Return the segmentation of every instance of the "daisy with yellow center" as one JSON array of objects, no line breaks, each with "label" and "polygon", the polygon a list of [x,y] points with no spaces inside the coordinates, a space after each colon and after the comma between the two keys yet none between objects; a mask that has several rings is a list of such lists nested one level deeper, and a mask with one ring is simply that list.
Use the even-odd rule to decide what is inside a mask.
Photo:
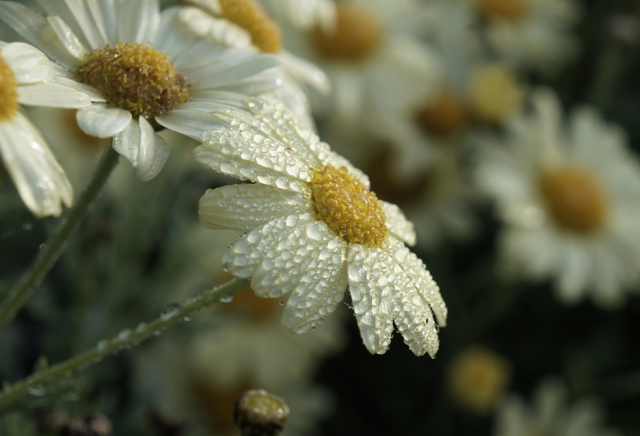
[{"label": "daisy with yellow center", "polygon": [[91,105],[89,98],[84,94],[62,84],[53,66],[42,52],[29,45],[22,43],[6,43],[0,41],[0,155],[25,205],[38,217],[52,216],[60,216],[64,205],[70,207],[73,202],[73,189],[64,171],[56,159],[47,142],[23,110],[20,105],[65,108],[83,108]]},{"label": "daisy with yellow center", "polygon": [[573,0],[469,0],[487,27],[487,41],[513,67],[531,68],[546,74],[553,74],[577,53],[577,39],[573,31],[573,27],[580,17],[579,4]]},{"label": "daisy with yellow center", "polygon": [[582,108],[574,112],[566,131],[562,127],[561,112],[557,98],[548,90],[539,90],[533,95],[535,113],[517,117],[509,127],[509,137],[505,143],[487,138],[478,163],[477,180],[484,190],[496,200],[500,215],[508,225],[501,239],[505,265],[508,271],[535,279],[551,278],[555,282],[561,299],[566,302],[577,302],[589,294],[598,305],[609,307],[621,304],[625,298],[624,289],[640,283],[640,228],[636,218],[640,207],[640,166],[628,152],[625,136],[618,127],[607,124],[592,109]]},{"label": "daisy with yellow center", "polygon": [[279,61],[273,57],[213,44],[186,29],[179,17],[180,8],[171,8],[160,13],[158,0],[97,2],[80,0],[72,5],[41,0],[40,5],[47,15],[46,19],[36,12],[16,2],[0,2],[0,18],[60,65],[64,75],[59,81],[84,93],[94,103],[77,112],[78,123],[83,132],[99,138],[113,138],[114,149],[127,158],[136,169],[136,176],[144,182],[153,179],[163,167],[168,157],[169,149],[165,141],[155,133],[156,128],[164,127],[196,139],[211,127],[210,112],[239,103],[248,95],[254,95],[279,86],[277,77],[257,77],[263,72],[277,65]]},{"label": "daisy with yellow center", "polygon": [[219,172],[256,183],[227,186],[207,192],[200,201],[200,218],[207,227],[249,231],[223,255],[224,267],[234,276],[252,279],[251,287],[259,297],[287,299],[281,321],[294,333],[304,333],[320,325],[342,300],[348,284],[356,317],[364,344],[371,353],[384,353],[390,344],[394,323],[414,353],[435,355],[438,345],[436,315],[439,325],[445,325],[447,311],[436,284],[423,264],[403,243],[415,244],[414,228],[397,206],[380,201],[369,189],[368,178],[343,158],[336,154],[314,134],[303,127],[279,101],[267,99],[255,99],[246,103],[251,115],[234,110],[215,114],[231,127],[214,129],[204,137],[203,144],[195,150],[196,159],[204,165]]},{"label": "daisy with yellow center", "polygon": [[367,130],[392,114],[411,104],[417,104],[420,97],[428,93],[430,88],[430,79],[435,73],[434,55],[416,36],[401,30],[407,19],[421,12],[423,6],[413,2],[382,0],[348,0],[337,3],[335,27],[329,28],[318,25],[305,35],[285,40],[287,48],[317,65],[325,71],[332,85],[333,91],[329,96],[312,100],[314,108],[320,115],[356,131]]},{"label": "daisy with yellow center", "polygon": [[595,397],[580,398],[570,401],[567,385],[562,379],[548,378],[541,381],[534,391],[532,401],[528,404],[520,395],[512,394],[503,401],[498,412],[493,435],[498,436],[571,436],[578,435],[601,436],[620,436],[618,432],[603,425],[605,416],[602,402]]},{"label": "daisy with yellow center", "polygon": [[[183,25],[202,37],[211,39],[215,44],[277,55],[281,62],[281,66],[260,75],[262,79],[267,82],[275,80],[280,82],[281,86],[269,94],[283,101],[291,111],[295,113],[308,128],[316,128],[311,115],[310,105],[306,93],[311,89],[321,94],[330,92],[330,84],[324,72],[311,63],[284,50],[282,46],[282,36],[280,28],[265,11],[256,0],[189,0],[188,4],[195,6],[181,9],[180,18]],[[271,89],[263,89],[265,93]]]}]

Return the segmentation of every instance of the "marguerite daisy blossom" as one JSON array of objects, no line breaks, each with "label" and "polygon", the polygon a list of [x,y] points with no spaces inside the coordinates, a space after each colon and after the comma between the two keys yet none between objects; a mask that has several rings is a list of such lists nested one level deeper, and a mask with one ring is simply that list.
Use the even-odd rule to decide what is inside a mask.
[{"label": "marguerite daisy blossom", "polygon": [[474,4],[479,15],[487,23],[487,41],[507,62],[516,67],[533,68],[544,73],[554,73],[577,52],[577,40],[572,28],[581,16],[578,4],[573,0],[469,0]]},{"label": "marguerite daisy blossom", "polygon": [[498,413],[494,432],[494,436],[578,436],[619,436],[619,433],[603,426],[604,414],[603,408],[598,400],[593,398],[582,398],[570,403],[568,399],[566,383],[557,379],[546,379],[541,382],[534,393],[533,400],[530,405],[526,404],[522,398],[516,395],[512,395],[504,401]]},{"label": "marguerite daisy blossom", "polygon": [[207,227],[249,231],[224,254],[223,262],[228,272],[238,277],[252,278],[251,286],[258,296],[268,298],[288,297],[281,321],[293,332],[304,333],[321,324],[342,299],[348,284],[363,342],[371,353],[384,353],[390,344],[394,323],[414,353],[435,355],[438,348],[438,328],[433,313],[441,326],[446,323],[447,310],[436,284],[422,262],[402,244],[415,244],[414,228],[397,206],[380,201],[369,189],[368,178],[343,158],[336,154],[314,134],[302,126],[280,101],[268,99],[253,99],[246,104],[250,114],[233,109],[214,114],[230,126],[216,128],[204,136],[202,145],[195,150],[196,159],[209,168],[256,184],[232,185],[208,191],[200,201],[200,218]]},{"label": "marguerite daisy blossom", "polygon": [[535,113],[515,118],[510,124],[506,141],[487,138],[479,156],[477,179],[480,186],[496,200],[500,215],[507,225],[502,236],[505,269],[533,279],[552,279],[564,302],[577,302],[589,294],[599,305],[612,306],[622,303],[625,298],[624,289],[640,283],[640,223],[637,218],[640,211],[640,167],[636,157],[628,153],[626,135],[618,127],[607,123],[591,108],[584,107],[573,112],[566,130],[562,124],[561,108],[554,94],[546,90],[539,90],[533,97]]},{"label": "marguerite daisy blossom", "polygon": [[63,108],[80,108],[88,106],[92,103],[86,95],[60,83],[53,66],[42,52],[27,44],[21,43],[6,43],[0,41],[0,155],[25,205],[38,217],[52,216],[60,216],[63,204],[70,208],[73,202],[73,189],[64,171],[56,159],[48,144],[36,127],[19,105],[56,107]]},{"label": "marguerite daisy blossom", "polygon": [[[278,64],[277,58],[214,45],[183,29],[177,19],[179,8],[171,8],[160,13],[157,0],[131,0],[62,2],[41,0],[40,4],[47,14],[46,18],[16,2],[0,2],[0,17],[25,38],[58,63],[66,75],[62,82],[86,93],[94,103],[78,111],[77,118],[80,127],[88,134],[101,138],[114,138],[114,148],[136,166],[138,179],[146,181],[155,177],[165,164],[169,151],[167,143],[153,131],[156,124],[197,139],[211,126],[210,112],[240,101],[257,90],[264,93],[265,83],[255,83],[260,73]],[[274,79],[271,89],[278,84]]]}]

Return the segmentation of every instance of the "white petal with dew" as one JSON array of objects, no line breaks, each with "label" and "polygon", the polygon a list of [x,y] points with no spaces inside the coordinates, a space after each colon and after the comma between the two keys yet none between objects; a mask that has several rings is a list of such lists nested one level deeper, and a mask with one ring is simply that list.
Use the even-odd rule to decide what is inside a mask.
[{"label": "white petal with dew", "polygon": [[63,203],[69,207],[73,204],[73,189],[64,171],[57,161],[45,140],[34,125],[20,112],[10,120],[0,123],[0,153],[7,169],[21,197],[29,209],[38,217],[53,216],[61,216]]},{"label": "white petal with dew", "polygon": [[239,184],[226,186],[212,190],[208,190],[201,199],[199,205],[199,215],[202,222],[207,228],[222,229],[231,229],[248,231],[264,225],[273,220],[288,215],[299,215],[304,213],[313,214],[313,208],[311,202],[300,194],[260,185]]},{"label": "white petal with dew", "polygon": [[413,223],[409,221],[399,207],[394,204],[383,202],[382,205],[382,211],[384,212],[386,225],[391,233],[400,240],[412,246],[416,245],[416,236]]}]

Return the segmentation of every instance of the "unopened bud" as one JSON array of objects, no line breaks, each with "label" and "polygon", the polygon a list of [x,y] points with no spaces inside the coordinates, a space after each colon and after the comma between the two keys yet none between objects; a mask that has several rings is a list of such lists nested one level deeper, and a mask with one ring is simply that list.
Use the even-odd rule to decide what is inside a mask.
[{"label": "unopened bud", "polygon": [[271,394],[264,390],[251,390],[243,393],[236,401],[234,408],[234,421],[241,431],[243,436],[277,436],[283,429],[289,414],[290,410],[283,399]]}]

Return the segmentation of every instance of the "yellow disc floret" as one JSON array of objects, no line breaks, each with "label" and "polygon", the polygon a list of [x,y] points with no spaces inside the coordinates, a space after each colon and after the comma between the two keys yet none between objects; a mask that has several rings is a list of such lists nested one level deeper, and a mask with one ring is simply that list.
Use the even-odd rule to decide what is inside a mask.
[{"label": "yellow disc floret", "polygon": [[382,30],[377,20],[366,11],[359,7],[352,5],[337,4],[337,21],[334,29],[325,29],[320,26],[316,27],[312,34],[313,41],[320,54],[328,58],[346,61],[360,61],[369,57],[379,48],[382,38]]},{"label": "yellow disc floret", "polygon": [[466,106],[462,100],[449,88],[445,88],[432,100],[426,105],[418,109],[416,116],[416,120],[421,128],[427,133],[440,138],[449,138],[464,131],[468,121]]},{"label": "yellow disc floret", "polygon": [[540,189],[548,210],[550,214],[560,226],[573,231],[584,234],[594,233],[603,228],[607,218],[608,204],[606,195],[597,179],[589,172],[582,168],[566,166],[544,173],[540,182]]},{"label": "yellow disc floret", "polygon": [[385,216],[381,208],[382,203],[373,192],[369,191],[361,181],[350,175],[345,167],[338,168],[328,165],[323,168],[316,169],[312,176],[312,195],[317,214],[316,218],[325,222],[342,237],[348,242],[363,244],[368,246],[379,247],[388,236],[388,230],[385,224]]},{"label": "yellow disc floret", "polygon": [[498,20],[515,22],[519,21],[525,17],[529,10],[528,0],[477,0],[477,7],[480,14],[483,18],[490,21],[494,20]]},{"label": "yellow disc floret", "polygon": [[218,0],[222,10],[222,15],[224,18],[248,31],[251,36],[254,45],[264,52],[273,53],[277,53],[281,50],[282,40],[280,28],[269,16],[255,0]]},{"label": "yellow disc floret", "polygon": [[77,72],[78,80],[99,89],[105,96],[109,104],[130,111],[134,117],[142,116],[151,118],[167,112],[188,99],[188,89],[186,78],[178,72],[167,55],[149,46],[136,43],[117,43],[115,46],[97,50],[87,57],[84,63]]},{"label": "yellow disc floret", "polygon": [[4,121],[10,119],[16,114],[18,106],[17,99],[18,101],[17,80],[13,71],[8,64],[3,58],[0,50],[0,121]]}]

